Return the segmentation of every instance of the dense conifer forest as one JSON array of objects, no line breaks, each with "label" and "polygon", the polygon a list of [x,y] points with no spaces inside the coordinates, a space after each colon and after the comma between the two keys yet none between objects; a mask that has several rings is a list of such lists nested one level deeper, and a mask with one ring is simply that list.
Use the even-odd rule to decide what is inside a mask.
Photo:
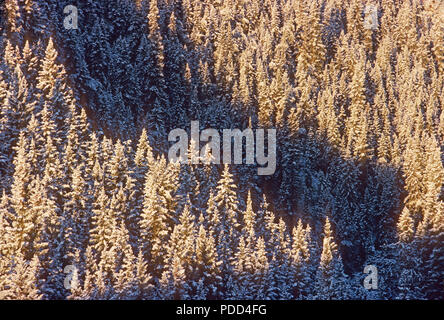
[{"label": "dense conifer forest", "polygon": [[[0,3],[0,299],[444,299],[444,111],[444,4],[434,0],[5,0]],[[250,128],[277,129],[276,173],[258,176],[256,164],[211,164],[212,154],[207,152],[198,164],[168,161],[168,132],[179,127],[189,131],[191,121],[199,121],[201,129]],[[66,28],[68,5],[78,8],[78,28]],[[367,266],[377,268],[377,288],[364,287]]]}]

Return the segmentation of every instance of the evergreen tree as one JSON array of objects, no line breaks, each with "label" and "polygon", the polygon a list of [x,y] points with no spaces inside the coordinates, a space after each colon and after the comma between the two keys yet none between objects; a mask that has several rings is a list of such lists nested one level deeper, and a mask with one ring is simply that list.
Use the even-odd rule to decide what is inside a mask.
[{"label": "evergreen tree", "polygon": [[[233,257],[233,253],[237,246],[239,234],[239,226],[238,207],[236,191],[232,175],[229,171],[228,165],[225,165],[222,175],[217,187],[217,193],[214,199],[219,216],[220,216],[221,232],[219,241],[222,247],[221,257],[224,261],[229,260]],[[224,272],[227,272],[225,265],[224,267]]]},{"label": "evergreen tree", "polygon": [[347,291],[345,275],[343,269],[342,260],[337,248],[337,246],[333,239],[331,227],[328,216],[325,223],[324,232],[323,247],[318,272],[315,293],[316,291],[316,299],[328,300],[345,298],[347,294]]}]

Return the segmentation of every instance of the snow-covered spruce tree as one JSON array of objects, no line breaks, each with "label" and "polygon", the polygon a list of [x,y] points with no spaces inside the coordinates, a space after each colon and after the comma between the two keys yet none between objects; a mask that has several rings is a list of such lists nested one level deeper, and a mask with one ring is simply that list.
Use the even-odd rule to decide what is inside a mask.
[{"label": "snow-covered spruce tree", "polygon": [[83,281],[80,281],[80,287],[78,290],[81,292],[76,292],[76,295],[71,298],[76,299],[74,298],[83,299],[95,299],[96,290],[95,286],[96,282],[97,272],[97,261],[91,245],[88,245],[86,248],[85,258],[84,256],[85,263],[84,261],[85,268]]},{"label": "snow-covered spruce tree", "polygon": [[254,287],[253,279],[254,269],[253,260],[254,262],[254,251],[249,245],[247,248],[245,241],[244,236],[240,236],[239,242],[237,250],[235,254],[235,259],[233,264],[232,271],[229,278],[228,295],[229,298],[237,300],[250,300],[254,299],[254,295],[257,293]]},{"label": "snow-covered spruce tree", "polygon": [[38,95],[39,99],[39,103],[42,107],[47,102],[50,104],[57,130],[57,134],[60,138],[64,138],[68,131],[68,124],[65,120],[65,115],[70,113],[69,109],[71,104],[75,104],[74,94],[67,82],[67,76],[65,68],[62,64],[58,64],[57,61],[58,54],[53,42],[52,38],[50,38],[47,45],[44,58],[41,64],[37,79],[37,87],[40,91]]},{"label": "snow-covered spruce tree", "polygon": [[73,172],[70,184],[70,188],[68,189],[66,198],[69,200],[64,205],[63,220],[62,227],[65,233],[66,242],[65,247],[67,259],[73,261],[76,250],[81,250],[82,253],[88,242],[88,231],[90,226],[89,224],[92,214],[89,210],[90,209],[87,202],[88,200],[86,193],[86,184],[82,176],[84,169],[80,164]]},{"label": "snow-covered spruce tree", "polygon": [[195,218],[191,213],[189,207],[189,200],[184,208],[179,219],[179,223],[175,226],[168,243],[166,255],[166,267],[162,278],[167,277],[173,283],[170,283],[172,291],[167,294],[172,296],[175,299],[186,299],[191,296],[193,287],[197,289],[197,283],[191,281],[190,277],[193,273],[193,255],[196,235],[195,224]]},{"label": "snow-covered spruce tree", "polygon": [[292,284],[289,279],[290,279],[289,264],[290,260],[289,236],[287,231],[285,222],[280,218],[278,223],[275,224],[274,231],[272,235],[272,239],[273,247],[270,247],[268,254],[272,257],[269,266],[270,270],[269,279],[270,282],[267,294],[271,299],[286,300],[290,299],[292,295]]},{"label": "snow-covered spruce tree", "polygon": [[[239,222],[238,201],[236,191],[236,185],[234,184],[233,177],[229,170],[229,166],[225,165],[222,175],[217,187],[217,192],[214,200],[220,220],[220,228],[219,241],[221,248],[220,256],[223,261],[229,262],[233,257],[233,252],[237,249],[239,234]],[[228,263],[227,263],[222,266],[223,277],[227,277],[230,271]]]},{"label": "snow-covered spruce tree", "polygon": [[443,166],[440,157],[439,147],[434,137],[430,137],[426,146],[427,157],[428,159],[426,169],[426,190],[424,208],[424,214],[421,222],[418,227],[417,237],[420,244],[421,255],[423,264],[421,269],[423,276],[426,280],[423,289],[425,296],[429,298],[436,299],[443,296],[438,290],[440,281],[439,272],[440,259],[443,255],[442,241],[444,224],[443,221],[443,212],[442,189],[444,174]]},{"label": "snow-covered spruce tree", "polygon": [[[4,107],[4,115],[6,123],[5,132],[4,131],[5,139],[9,140],[9,145],[15,146],[17,142],[19,133],[26,128],[34,111],[35,105],[36,104],[32,97],[29,89],[29,85],[18,64],[16,65],[9,83],[9,87],[6,98]],[[12,150],[6,150],[10,152]]]},{"label": "snow-covered spruce tree", "polygon": [[42,297],[37,287],[37,273],[39,262],[38,257],[34,256],[31,260],[26,260],[22,254],[18,253],[14,258],[11,265],[11,270],[6,281],[4,290],[0,291],[0,295],[3,299],[20,300],[37,300]]},{"label": "snow-covered spruce tree", "polygon": [[422,280],[419,268],[421,263],[415,242],[413,242],[415,231],[414,220],[408,207],[404,207],[397,224],[399,243],[399,257],[398,259],[400,263],[398,286],[398,291],[397,298],[405,300],[418,299],[422,299],[423,297],[417,285]]},{"label": "snow-covered spruce tree", "polygon": [[179,256],[175,256],[170,267],[165,271],[164,271],[160,280],[156,296],[160,299],[165,300],[185,300],[190,298],[188,294],[188,284],[186,281],[186,276],[185,271],[181,264]]},{"label": "snow-covered spruce tree", "polygon": [[[266,255],[266,250],[264,241],[262,237],[259,237],[256,244],[255,256],[254,277],[254,282],[256,290],[255,297],[256,300],[265,299],[271,299],[272,297],[269,293],[271,287],[272,290],[273,283],[270,280],[270,267],[269,262]],[[285,296],[285,298],[290,298],[287,296]]]},{"label": "snow-covered spruce tree", "polygon": [[302,11],[298,16],[301,22],[300,23],[302,31],[301,36],[302,47],[301,48],[297,60],[297,73],[296,75],[298,83],[298,87],[302,88],[306,80],[306,76],[317,78],[324,66],[325,54],[326,49],[322,41],[321,28],[321,16],[320,7],[317,1],[309,1],[311,2],[302,4]]},{"label": "snow-covered spruce tree", "polygon": [[42,199],[38,214],[42,220],[40,235],[38,241],[38,254],[40,261],[40,265],[38,278],[46,280],[40,284],[41,291],[45,299],[60,299],[65,298],[66,292],[64,286],[64,280],[66,276],[63,272],[66,251],[65,250],[65,240],[69,243],[69,239],[65,239],[65,232],[64,227],[68,227],[62,218],[62,211],[57,204],[53,194],[54,190],[51,189],[54,180],[49,176],[49,172],[45,170],[42,182],[42,190],[39,195]]},{"label": "snow-covered spruce tree", "polygon": [[204,156],[200,158],[201,164],[197,166],[196,171],[196,175],[198,180],[199,186],[199,198],[197,199],[198,207],[202,210],[206,209],[210,194],[216,191],[217,184],[220,178],[219,169],[213,162],[214,158],[211,153],[211,148],[205,148]]},{"label": "snow-covered spruce tree", "polygon": [[315,287],[315,298],[322,300],[334,300],[347,298],[347,279],[345,273],[344,275],[342,260],[341,256],[333,239],[330,221],[327,216],[325,224],[324,231],[323,247],[318,271],[316,277],[317,279]]},{"label": "snow-covered spruce tree", "polygon": [[[359,191],[361,186],[359,178],[361,174],[360,170],[352,160],[350,164],[346,160],[336,156],[333,161],[335,161],[335,166],[328,170],[328,179],[332,186],[331,191],[334,201],[332,201],[331,215],[336,221],[337,234],[341,237],[342,243],[345,247],[343,252],[344,256],[348,256],[352,252],[361,246],[360,231],[361,233],[361,222],[363,218],[364,211],[358,205],[361,200]],[[356,266],[363,257],[355,254],[352,261],[348,261],[350,266]]]},{"label": "snow-covered spruce tree", "polygon": [[24,32],[23,27],[24,27],[23,18],[23,11],[22,13],[23,6],[20,0],[12,0],[10,1],[6,1],[5,5],[6,13],[6,31],[9,39],[13,41],[14,45],[18,45],[21,46],[23,41],[24,36]]},{"label": "snow-covered spruce tree", "polygon": [[166,204],[161,196],[157,194],[158,190],[158,186],[151,173],[147,173],[144,192],[143,209],[141,213],[140,226],[140,243],[144,258],[149,262],[149,271],[155,276],[160,276],[165,268],[166,258],[166,249],[164,245],[168,240],[168,237],[170,230],[167,219],[168,211],[166,208]]},{"label": "snow-covered spruce tree", "polygon": [[418,133],[414,136],[409,138],[407,144],[404,155],[403,171],[405,179],[405,190],[407,191],[407,195],[404,200],[405,205],[409,210],[416,223],[419,220],[422,215],[422,197],[424,189],[424,184],[423,175],[425,158],[424,160],[423,146],[420,140],[420,133]]},{"label": "snow-covered spruce tree", "polygon": [[13,237],[11,240],[14,254],[15,253],[21,252],[25,259],[29,259],[32,252],[25,252],[30,239],[30,235],[34,228],[34,223],[32,213],[29,209],[30,189],[30,185],[32,178],[30,175],[30,168],[26,153],[26,145],[24,132],[22,132],[19,137],[18,145],[16,149],[17,151],[14,161],[15,170],[13,176],[13,182],[11,188],[11,192],[10,201],[13,212],[11,220],[13,231]]},{"label": "snow-covered spruce tree", "polygon": [[182,127],[188,124],[187,110],[191,119],[198,119],[196,110],[189,109],[190,103],[189,99],[187,99],[187,95],[190,94],[187,90],[191,79],[187,79],[185,75],[186,71],[191,72],[189,68],[186,70],[186,53],[183,47],[182,42],[184,38],[182,23],[179,16],[177,18],[175,11],[172,9],[168,23],[168,32],[166,33],[165,46],[165,54],[164,75],[168,80],[168,84],[166,93],[169,98],[171,124],[178,127]]},{"label": "snow-covered spruce tree", "polygon": [[113,153],[111,157],[106,165],[105,178],[106,190],[109,195],[116,194],[120,188],[125,186],[127,177],[130,173],[130,170],[128,164],[128,158],[125,152],[125,148],[119,139],[113,146]]},{"label": "snow-covered spruce tree", "polygon": [[153,166],[154,158],[153,154],[148,137],[147,131],[144,127],[140,136],[139,140],[134,157],[134,162],[137,167],[135,171],[135,179],[139,181],[139,180],[143,180],[145,176],[147,171],[152,164]]},{"label": "snow-covered spruce tree", "polygon": [[308,268],[308,264],[310,261],[309,241],[311,241],[310,236],[305,228],[304,228],[301,220],[299,220],[297,226],[293,228],[291,245],[290,276],[289,278],[293,285],[292,292],[294,299],[302,299],[306,297],[308,288],[309,288],[311,279]]},{"label": "snow-covered spruce tree", "polygon": [[152,290],[153,291],[152,277],[148,270],[147,262],[144,260],[142,251],[139,247],[139,252],[137,256],[136,264],[135,268],[136,268],[135,272],[136,276],[137,292],[138,293],[137,298],[140,299],[149,299],[153,298]]},{"label": "snow-covered spruce tree", "polygon": [[154,167],[154,158],[151,146],[149,142],[146,129],[143,129],[141,134],[135,151],[128,155],[130,159],[129,166],[131,169],[131,175],[126,177],[126,188],[127,199],[126,203],[128,210],[128,215],[126,218],[128,229],[132,243],[137,243],[139,227],[140,216],[143,206],[143,196],[145,177],[150,167]]},{"label": "snow-covered spruce tree", "polygon": [[129,241],[129,236],[124,221],[121,221],[114,235],[115,239],[117,266],[118,270],[116,272],[114,285],[115,299],[121,299],[132,300],[137,298],[140,295],[137,280],[137,265],[134,253]]},{"label": "snow-covered spruce tree", "polygon": [[241,234],[245,237],[246,245],[248,247],[251,249],[255,247],[256,235],[256,214],[253,209],[253,206],[251,196],[251,191],[249,191],[247,197],[247,205],[245,210],[243,214],[243,222]]},{"label": "snow-covered spruce tree", "polygon": [[11,246],[10,239],[12,236],[12,230],[9,217],[10,218],[11,214],[10,210],[9,199],[4,190],[2,196],[0,203],[0,226],[1,230],[3,230],[0,236],[0,250],[1,254],[0,259],[0,294],[2,298],[6,291],[6,283],[12,260],[11,258],[13,253],[13,247]]},{"label": "snow-covered spruce tree", "polygon": [[255,76],[255,85],[257,89],[258,116],[258,121],[261,126],[266,127],[270,126],[271,124],[270,120],[273,112],[269,90],[270,81],[269,76],[265,67],[264,62],[259,54],[257,54],[256,62],[257,70]]},{"label": "snow-covered spruce tree", "polygon": [[353,76],[350,86],[350,116],[347,120],[346,126],[347,140],[347,149],[348,155],[355,157],[361,161],[365,161],[368,156],[369,148],[367,141],[368,129],[368,105],[366,99],[365,74],[365,65],[364,58],[361,57],[357,62],[354,69]]},{"label": "snow-covered spruce tree", "polygon": [[444,56],[443,42],[442,38],[444,31],[439,27],[441,24],[443,19],[442,16],[438,15],[433,15],[432,20],[433,18],[433,25],[431,29],[431,36],[433,40],[433,53],[435,57],[435,59],[434,59],[436,67],[441,75],[441,77],[444,73],[444,66],[443,62]]},{"label": "snow-covered spruce tree", "polygon": [[[161,26],[163,13],[160,0],[149,1],[148,26],[148,35],[142,37],[138,51],[140,56],[138,64],[141,69],[141,79],[144,84],[143,97],[144,95],[145,106],[149,111],[148,119],[151,126],[152,132],[157,134],[155,140],[161,143],[165,140],[165,131],[169,125],[167,109],[169,109],[167,92],[164,76],[164,63],[165,61],[163,39],[161,31]],[[161,147],[162,145],[154,147]]]},{"label": "snow-covered spruce tree", "polygon": [[178,203],[178,210],[181,211],[187,205],[187,201],[189,201],[190,209],[195,218],[199,217],[202,209],[201,206],[200,196],[201,198],[200,189],[200,182],[198,178],[198,166],[193,163],[196,161],[201,161],[199,156],[193,140],[191,140],[190,145],[188,149],[187,162],[180,165],[179,182],[179,186],[177,191]]},{"label": "snow-covered spruce tree", "polygon": [[[114,210],[110,209],[110,200],[106,193],[103,186],[97,198],[95,199],[93,209],[93,214],[91,222],[90,235],[89,239],[94,251],[102,261],[101,262],[105,263],[104,258],[110,253],[114,243],[113,234],[117,228],[117,221]],[[111,272],[112,265],[101,266]],[[109,257],[108,262],[114,263],[114,257]],[[100,256],[104,254],[104,257]],[[102,272],[106,270],[102,270]]]},{"label": "snow-covered spruce tree", "polygon": [[219,259],[215,242],[215,238],[209,234],[203,225],[201,224],[195,240],[195,248],[193,266],[193,275],[192,277],[193,281],[192,285],[193,299],[214,299],[222,296],[222,293],[218,291],[221,287],[220,266],[223,262]]}]

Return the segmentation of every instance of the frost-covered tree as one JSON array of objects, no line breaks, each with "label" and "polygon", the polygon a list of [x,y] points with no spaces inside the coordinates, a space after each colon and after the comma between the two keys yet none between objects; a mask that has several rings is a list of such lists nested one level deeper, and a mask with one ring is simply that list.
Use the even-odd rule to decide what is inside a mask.
[{"label": "frost-covered tree", "polygon": [[215,204],[219,217],[221,226],[219,242],[222,247],[221,258],[230,260],[233,256],[232,254],[237,246],[237,242],[239,235],[239,220],[238,203],[236,191],[236,187],[233,182],[233,177],[229,170],[229,166],[225,165],[222,175],[217,187],[217,193],[214,199]]},{"label": "frost-covered tree", "polygon": [[341,257],[336,244],[333,239],[330,221],[327,216],[324,228],[324,232],[323,247],[319,266],[317,274],[317,278],[315,290],[315,295],[316,299],[327,300],[333,300],[346,298],[347,294],[347,286],[346,277],[343,270],[342,258]]}]

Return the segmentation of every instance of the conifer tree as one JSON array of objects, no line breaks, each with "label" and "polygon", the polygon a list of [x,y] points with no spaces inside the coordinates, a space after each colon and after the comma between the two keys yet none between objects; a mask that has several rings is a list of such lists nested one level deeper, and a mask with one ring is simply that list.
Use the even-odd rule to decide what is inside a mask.
[{"label": "conifer tree", "polygon": [[14,0],[10,1],[7,1],[5,6],[7,18],[6,22],[7,22],[6,26],[7,28],[8,36],[15,44],[20,45],[22,44],[24,33],[23,26],[24,28],[23,20],[22,5],[19,0]]},{"label": "conifer tree", "polygon": [[[203,225],[199,225],[199,229],[195,243],[195,251],[194,256],[196,260],[193,262],[194,272],[193,277],[195,288],[195,295],[201,298],[208,298],[208,299],[220,297],[221,293],[218,291],[221,287],[220,266],[223,263],[219,259],[214,238],[208,233]],[[202,297],[202,290],[199,290],[199,284],[202,283],[207,290],[206,294]]]},{"label": "conifer tree", "polygon": [[416,288],[415,283],[419,283],[422,279],[418,270],[421,262],[417,253],[415,243],[413,242],[415,230],[414,229],[414,221],[408,208],[405,206],[399,218],[397,225],[400,249],[400,259],[401,265],[400,270],[400,274],[398,282],[398,298],[403,299],[418,299],[422,298],[418,289]]},{"label": "conifer tree", "polygon": [[297,299],[303,297],[306,293],[310,281],[308,269],[308,265],[310,258],[310,253],[308,241],[310,241],[306,231],[303,227],[301,219],[299,220],[296,228],[295,226],[292,233],[291,252],[290,271],[292,276],[291,280],[293,283],[293,297]]},{"label": "conifer tree", "polygon": [[239,243],[236,254],[236,259],[233,266],[233,270],[232,275],[230,278],[229,286],[230,294],[231,298],[237,300],[241,299],[248,300],[253,299],[255,293],[253,280],[254,268],[255,267],[252,262],[254,261],[254,250],[246,246],[244,236],[240,236]]},{"label": "conifer tree", "polygon": [[113,246],[113,233],[116,229],[116,217],[114,216],[115,212],[110,209],[110,200],[106,193],[103,186],[98,196],[95,200],[93,208],[93,212],[92,223],[90,231],[90,243],[93,247],[95,251],[99,254],[108,250]]},{"label": "conifer tree", "polygon": [[37,300],[41,298],[41,295],[37,287],[37,277],[36,277],[39,261],[36,255],[30,261],[26,260],[22,254],[18,253],[12,264],[12,269],[6,282],[6,292],[0,292],[0,296],[3,296],[4,299],[21,300]]},{"label": "conifer tree", "polygon": [[13,182],[11,188],[11,195],[10,199],[11,207],[14,211],[12,220],[13,236],[12,242],[13,244],[14,252],[20,252],[24,255],[28,253],[24,251],[28,243],[30,234],[34,227],[32,214],[29,208],[29,202],[30,192],[29,188],[32,177],[30,175],[30,167],[27,159],[26,150],[26,144],[24,136],[24,132],[21,132],[17,147],[17,153],[14,160],[15,170],[13,176]]},{"label": "conifer tree", "polygon": [[170,229],[168,228],[167,221],[167,212],[166,205],[160,196],[156,194],[157,190],[157,186],[153,179],[152,175],[148,172],[146,179],[144,196],[143,209],[141,214],[140,227],[141,247],[144,256],[147,261],[151,262],[152,269],[150,269],[154,276],[160,275],[166,263],[166,249],[163,243],[167,241]]},{"label": "conifer tree", "polygon": [[188,201],[181,214],[179,219],[179,223],[175,226],[173,231],[169,240],[166,258],[167,263],[172,263],[175,258],[179,259],[184,270],[186,274],[192,273],[192,262],[191,260],[194,249],[195,231],[195,218],[191,215]]},{"label": "conifer tree", "polygon": [[70,199],[65,203],[64,210],[64,216],[62,228],[66,233],[65,237],[67,242],[65,245],[66,252],[70,259],[74,259],[75,252],[81,248],[85,248],[87,243],[88,236],[89,222],[91,218],[91,214],[88,209],[86,195],[86,187],[85,182],[82,177],[83,167],[79,166],[73,170],[71,185],[67,195],[67,199]]},{"label": "conifer tree", "polygon": [[53,40],[50,38],[47,45],[44,59],[41,63],[40,71],[38,71],[37,84],[36,86],[41,92],[42,105],[46,101],[52,105],[53,109],[54,120],[56,121],[57,128],[62,129],[61,136],[64,137],[63,133],[67,133],[67,126],[64,120],[64,115],[68,114],[70,105],[75,102],[72,90],[68,86],[66,79],[66,71],[63,65],[57,63],[57,58],[58,54],[56,49],[55,49]]},{"label": "conifer tree", "polygon": [[328,216],[325,223],[324,232],[323,246],[320,263],[317,275],[316,290],[316,298],[324,300],[339,299],[344,298],[347,293],[345,275],[343,269],[342,260],[337,248],[337,246],[333,239],[331,227]]},{"label": "conifer tree", "polygon": [[237,246],[237,242],[239,234],[239,224],[237,196],[235,190],[236,187],[233,182],[233,177],[229,170],[228,165],[225,165],[222,175],[217,187],[217,193],[214,199],[220,218],[222,237],[219,241],[223,247],[221,254],[223,259],[229,259]]}]

